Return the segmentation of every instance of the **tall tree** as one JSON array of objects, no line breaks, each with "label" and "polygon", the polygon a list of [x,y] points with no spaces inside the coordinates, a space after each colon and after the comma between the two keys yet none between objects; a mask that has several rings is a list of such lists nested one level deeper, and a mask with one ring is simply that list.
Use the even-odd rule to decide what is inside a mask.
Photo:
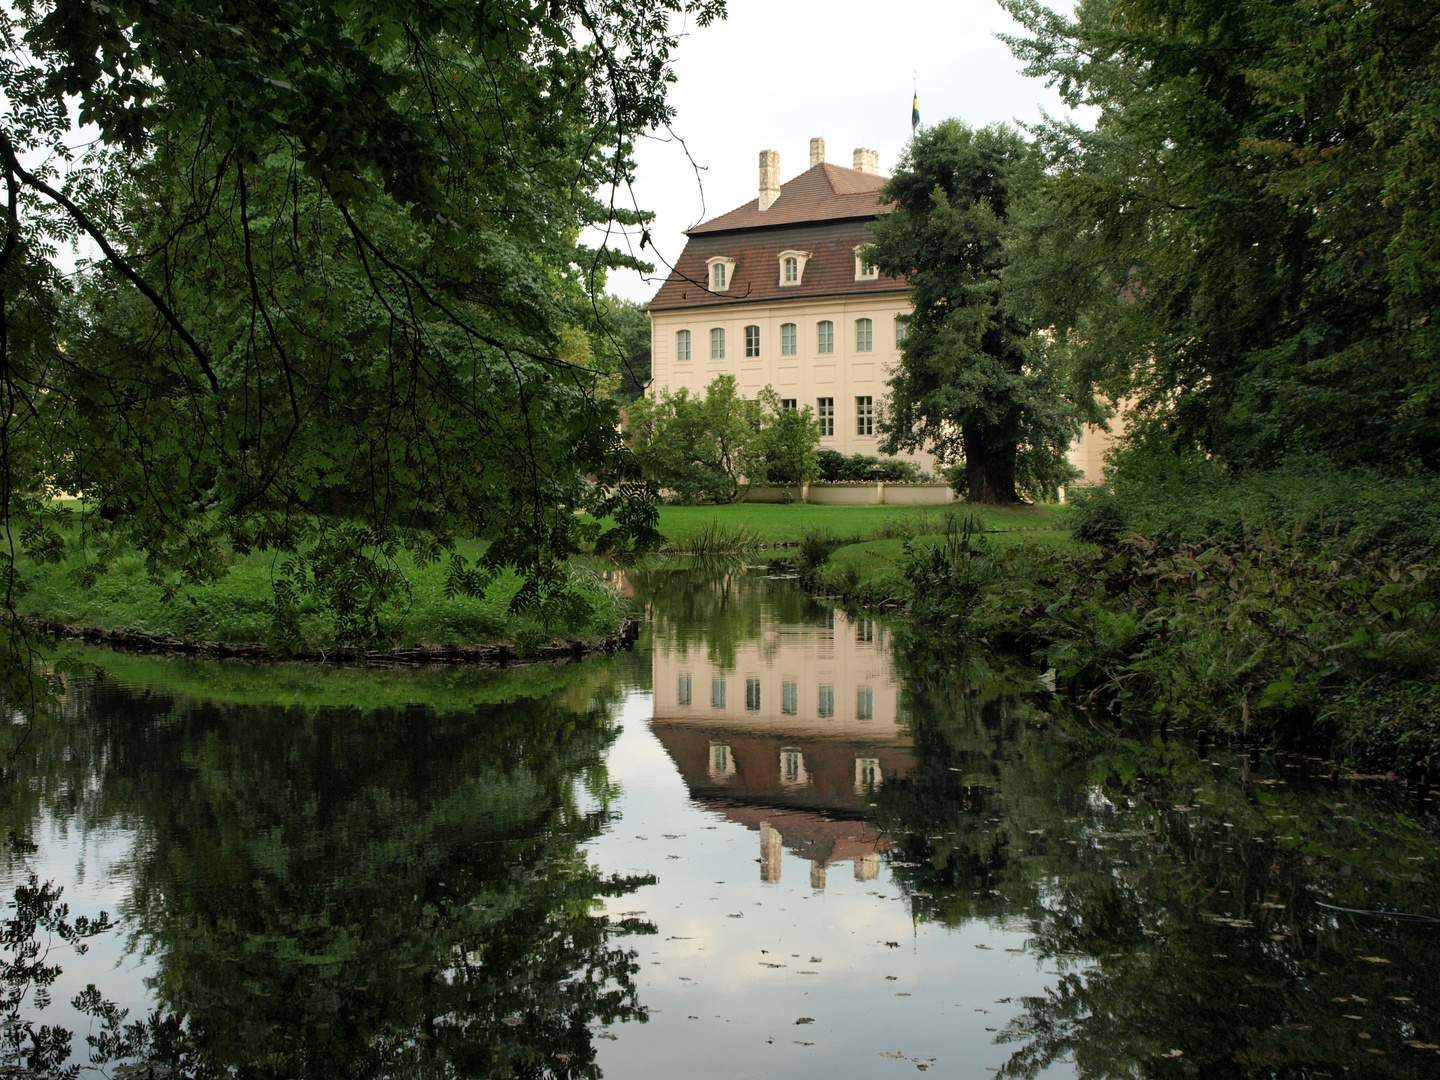
[{"label": "tall tree", "polygon": [[1034,295],[1048,297],[1050,322],[1074,335],[1087,364],[1113,394],[1129,397],[1142,424],[1175,447],[1201,449],[1240,467],[1266,467],[1294,454],[1340,462],[1440,468],[1440,367],[1436,367],[1440,250],[1435,241],[1440,170],[1440,23],[1434,3],[1410,0],[1381,4],[1296,4],[1286,0],[1084,0],[1069,17],[1031,0],[1001,0],[1028,32],[1009,43],[1031,73],[1055,84],[1068,104],[1097,109],[1094,126],[1051,120],[1037,131],[1047,152],[1046,213],[1030,222],[1028,264],[1067,270],[1032,281]]},{"label": "tall tree", "polygon": [[1030,325],[1007,304],[1003,273],[1008,262],[1005,241],[1013,209],[1037,178],[1035,154],[1016,131],[1000,125],[974,130],[954,119],[918,132],[880,198],[896,204],[894,212],[877,218],[869,257],[884,272],[910,281],[914,306],[900,362],[889,382],[890,394],[881,426],[885,453],[927,448],[943,463],[965,461],[968,499],[990,503],[1019,502],[1018,472],[1044,476],[1060,468],[1076,422]]},{"label": "tall tree", "polygon": [[[0,514],[11,540],[39,559],[64,550],[49,497],[57,489],[85,497],[84,525],[98,564],[138,546],[156,577],[178,584],[224,573],[224,550],[266,548],[287,554],[276,618],[310,597],[333,606],[346,637],[374,639],[376,599],[405,585],[393,569],[402,547],[424,560],[451,556],[453,589],[474,593],[503,564],[527,576],[520,604],[566,603],[561,561],[585,538],[575,508],[614,512],[617,526],[601,544],[645,544],[654,534],[653,504],[617,431],[618,412],[603,390],[605,374],[565,347],[568,332],[596,327],[590,296],[626,257],[579,243],[588,225],[641,221],[599,194],[630,179],[630,140],[671,117],[664,95],[676,40],[670,17],[688,13],[703,23],[723,13],[723,0],[468,0],[362,0],[354,4],[24,0],[0,17],[9,60],[0,70],[0,165],[7,204],[0,262]],[[102,255],[76,279],[61,272],[54,249],[86,234]],[[454,541],[465,534],[490,541],[480,567],[454,557]],[[66,144],[75,121],[94,125],[99,137],[78,160]],[[21,585],[10,553],[1,558],[6,596]]]}]

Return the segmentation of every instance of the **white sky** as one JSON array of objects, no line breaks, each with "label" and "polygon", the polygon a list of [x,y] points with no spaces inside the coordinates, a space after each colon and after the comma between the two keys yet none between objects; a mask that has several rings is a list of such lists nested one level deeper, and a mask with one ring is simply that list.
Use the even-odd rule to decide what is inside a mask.
[{"label": "white sky", "polygon": [[[878,150],[882,173],[889,175],[910,134],[912,73],[918,87],[922,125],[955,116],[972,125],[1039,120],[1042,109],[1054,115],[1067,113],[1056,94],[1041,81],[1021,76],[1019,63],[995,34],[1020,30],[994,0],[905,0],[888,4],[871,0],[729,0],[729,19],[706,29],[694,29],[681,41],[671,99],[677,113],[674,130],[687,144],[700,178],[679,144],[652,138],[636,146],[638,206],[658,214],[651,231],[658,253],[655,276],[613,272],[608,291],[641,302],[653,297],[684,244],[683,230],[757,197],[759,151],[778,149],[783,181],[807,169],[810,137],[825,137],[829,162],[849,167],[856,146]],[[623,249],[627,241],[616,235],[611,243]]]}]

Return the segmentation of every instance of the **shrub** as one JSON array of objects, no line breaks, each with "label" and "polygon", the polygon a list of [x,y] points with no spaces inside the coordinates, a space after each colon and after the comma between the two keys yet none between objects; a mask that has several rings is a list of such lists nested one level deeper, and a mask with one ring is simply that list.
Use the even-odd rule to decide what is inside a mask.
[{"label": "shrub", "polygon": [[877,480],[888,483],[909,483],[918,482],[923,478],[920,469],[913,463],[893,458],[882,458],[866,455],[853,455],[848,457],[835,451],[826,449],[818,452],[819,478],[828,482],[868,482]]}]

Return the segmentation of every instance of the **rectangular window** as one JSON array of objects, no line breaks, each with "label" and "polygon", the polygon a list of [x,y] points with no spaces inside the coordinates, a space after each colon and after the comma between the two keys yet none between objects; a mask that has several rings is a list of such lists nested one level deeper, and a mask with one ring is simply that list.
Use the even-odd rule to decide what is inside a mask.
[{"label": "rectangular window", "polygon": [[821,437],[833,436],[835,432],[834,398],[829,397],[817,399],[817,415]]},{"label": "rectangular window", "polygon": [[679,330],[676,335],[676,362],[687,362],[691,360],[691,332],[687,330]]},{"label": "rectangular window", "polygon": [[795,715],[798,711],[798,684],[793,681],[784,681],[782,685],[782,712],[787,715]]},{"label": "rectangular window", "polygon": [[713,328],[710,332],[710,353],[711,359],[724,359],[726,354],[725,351],[725,330],[722,328]]},{"label": "rectangular window", "polygon": [[869,396],[856,397],[857,435],[866,436],[874,435],[874,417],[873,398]]},{"label": "rectangular window", "polygon": [[796,411],[798,408],[798,399],[781,399],[781,411]]},{"label": "rectangular window", "polygon": [[712,677],[712,707],[718,708],[722,708],[726,707],[727,688],[726,681],[723,677]]},{"label": "rectangular window", "polygon": [[834,352],[834,323],[828,319],[818,322],[817,329],[817,351],[821,354],[830,354]]},{"label": "rectangular window", "polygon": [[678,683],[677,696],[678,704],[682,706],[689,706],[692,702],[692,676],[688,673],[683,673],[678,676]]},{"label": "rectangular window", "polygon": [[757,324],[744,327],[745,351],[745,357],[760,357],[760,329]]},{"label": "rectangular window", "polygon": [[869,686],[859,686],[857,689],[856,720],[873,720],[873,689]]},{"label": "rectangular window", "polygon": [[857,643],[872,643],[874,639],[875,624],[873,620],[866,618],[861,618],[856,620],[855,627],[855,638]]},{"label": "rectangular window", "polygon": [[870,318],[861,318],[856,321],[856,351],[861,352],[868,352],[873,351],[873,324]]},{"label": "rectangular window", "polygon": [[818,688],[818,715],[823,718],[834,717],[834,684],[820,684]]},{"label": "rectangular window", "polygon": [[759,678],[746,678],[746,710],[757,711],[761,708],[761,687]]},{"label": "rectangular window", "polygon": [[781,355],[792,356],[797,354],[797,328],[795,323],[786,323],[781,325]]},{"label": "rectangular window", "polygon": [[897,348],[901,347],[908,337],[909,329],[909,324],[907,316],[897,316],[895,319],[895,344]]},{"label": "rectangular window", "polygon": [[802,783],[805,777],[802,752],[796,748],[782,748],[781,756],[782,783],[791,784]]}]

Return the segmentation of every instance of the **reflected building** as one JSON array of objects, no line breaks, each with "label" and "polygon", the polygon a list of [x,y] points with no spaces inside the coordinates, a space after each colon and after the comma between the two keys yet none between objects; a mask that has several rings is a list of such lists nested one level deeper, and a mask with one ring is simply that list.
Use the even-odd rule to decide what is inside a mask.
[{"label": "reflected building", "polygon": [[[662,633],[656,633],[653,659],[654,705],[652,729],[675,762],[693,798],[728,819],[758,832],[761,879],[772,883],[781,879],[784,850],[810,861],[811,887],[825,889],[828,869],[837,862],[851,862],[856,880],[872,880],[878,875],[879,855],[890,843],[867,822],[873,795],[886,781],[909,773],[911,745],[901,685],[890,659],[887,629],[876,621],[829,610],[813,625],[770,624],[757,638],[735,645],[732,664],[716,664],[700,646],[684,650]],[[708,697],[696,699],[695,685],[709,686]]]}]

